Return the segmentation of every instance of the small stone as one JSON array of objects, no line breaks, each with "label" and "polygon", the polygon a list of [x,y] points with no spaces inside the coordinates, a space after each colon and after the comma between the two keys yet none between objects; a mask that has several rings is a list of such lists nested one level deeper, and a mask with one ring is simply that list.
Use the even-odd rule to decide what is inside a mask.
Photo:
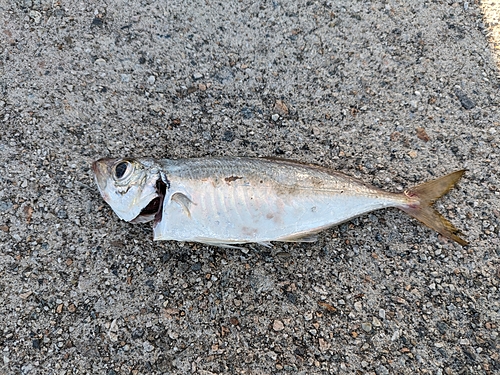
[{"label": "small stone", "polygon": [[379,317],[383,319],[385,319],[386,315],[386,313],[384,309],[379,309]]},{"label": "small stone", "polygon": [[116,342],[118,341],[118,333],[119,329],[118,326],[117,321],[115,318],[111,323],[109,329],[108,335],[109,335],[111,341]]},{"label": "small stone", "polygon": [[221,326],[221,333],[222,337],[223,337],[229,333],[230,333],[230,329],[225,326]]},{"label": "small stone", "polygon": [[121,80],[123,83],[127,83],[130,82],[131,78],[131,75],[129,74],[121,74],[120,76]]},{"label": "small stone", "polygon": [[374,317],[373,318],[372,322],[373,326],[377,327],[381,327],[382,325],[382,324],[378,318]]},{"label": "small stone", "polygon": [[201,83],[198,85],[198,89],[201,91],[206,91],[207,87],[205,84]]},{"label": "small stone", "polygon": [[288,115],[289,111],[288,108],[284,102],[280,100],[277,100],[275,103],[274,109],[278,115],[284,116]]},{"label": "small stone", "polygon": [[193,78],[194,80],[198,80],[203,78],[203,75],[201,73],[197,72],[193,74]]},{"label": "small stone", "polygon": [[324,308],[325,309],[330,312],[335,312],[338,310],[335,307],[328,303],[322,301],[318,301],[318,305]]},{"label": "small stone", "polygon": [[389,371],[385,366],[381,365],[375,369],[375,373],[378,375],[389,375]]},{"label": "small stone", "polygon": [[67,219],[68,217],[66,210],[62,209],[57,212],[57,217],[61,219]]},{"label": "small stone", "polygon": [[426,132],[424,128],[420,127],[419,127],[416,129],[417,137],[420,139],[426,142],[427,142],[431,139],[430,138]]},{"label": "small stone", "polygon": [[0,201],[0,212],[9,210],[13,205],[13,204],[10,200],[6,200],[4,201]]},{"label": "small stone", "polygon": [[191,270],[196,272],[200,270],[202,266],[200,262],[198,262],[194,263],[191,267]]},{"label": "small stone", "polygon": [[372,324],[367,322],[361,324],[361,328],[366,332],[371,332],[372,328]]},{"label": "small stone", "polygon": [[74,313],[76,311],[76,307],[72,302],[68,307],[68,311],[72,313]]},{"label": "small stone", "polygon": [[409,151],[408,155],[413,159],[417,157],[418,153],[416,152],[418,151],[413,150]]},{"label": "small stone", "polygon": [[273,325],[273,330],[277,332],[280,331],[282,331],[284,328],[284,323],[279,320],[274,320]]},{"label": "small stone", "polygon": [[250,119],[254,116],[252,108],[248,107],[243,107],[241,110],[242,117],[245,119]]},{"label": "small stone", "polygon": [[265,354],[270,358],[275,361],[277,360],[277,353],[273,351],[270,351]]},{"label": "small stone", "polygon": [[98,65],[102,65],[106,64],[106,60],[103,59],[103,58],[99,58],[95,60],[94,64]]},{"label": "small stone", "polygon": [[[237,317],[231,317],[229,320],[232,325],[235,326],[239,325],[239,321]],[[274,326],[273,327],[274,329]]]},{"label": "small stone", "polygon": [[42,14],[38,11],[34,10],[30,10],[29,14],[30,18],[32,18],[35,24],[39,24],[41,20]]},{"label": "small stone", "polygon": [[150,343],[147,341],[146,340],[143,344],[143,350],[146,352],[150,352],[154,350],[154,346]]},{"label": "small stone", "polygon": [[400,335],[400,331],[399,330],[395,330],[391,338],[391,342],[392,340],[393,342],[399,339]]},{"label": "small stone", "polygon": [[358,301],[354,303],[354,307],[357,312],[361,312],[363,308],[362,303],[359,301]]},{"label": "small stone", "polygon": [[27,299],[33,292],[31,291],[27,291],[27,292],[20,294],[20,298],[25,299]]},{"label": "small stone", "polygon": [[304,314],[304,318],[307,322],[308,321],[312,320],[313,316],[312,312],[307,312]]},{"label": "small stone", "polygon": [[329,343],[325,340],[323,338],[319,338],[318,340],[320,349],[322,351],[326,351],[329,347]]},{"label": "small stone", "polygon": [[148,84],[152,85],[154,84],[156,80],[155,76],[152,75],[148,77],[147,82]]},{"label": "small stone", "polygon": [[102,18],[96,16],[92,21],[91,26],[94,27],[103,27],[104,23]]},{"label": "small stone", "polygon": [[444,343],[440,342],[436,342],[435,344],[434,342],[434,346],[438,348],[440,348],[444,347]]},{"label": "small stone", "polygon": [[40,339],[35,339],[33,340],[32,341],[32,347],[35,349],[40,349],[41,341]]},{"label": "small stone", "polygon": [[226,130],[223,135],[222,138],[222,140],[227,142],[231,142],[235,139],[235,135],[232,131],[228,130]]},{"label": "small stone", "polygon": [[117,332],[109,331],[108,335],[110,340],[113,342],[117,342],[118,340],[118,336]]},{"label": "small stone", "polygon": [[273,114],[271,117],[272,121],[276,122],[277,121],[279,120],[279,115],[277,114]]},{"label": "small stone", "polygon": [[463,108],[467,110],[473,109],[476,105],[474,101],[471,99],[463,92],[459,89],[456,89],[455,92]]}]

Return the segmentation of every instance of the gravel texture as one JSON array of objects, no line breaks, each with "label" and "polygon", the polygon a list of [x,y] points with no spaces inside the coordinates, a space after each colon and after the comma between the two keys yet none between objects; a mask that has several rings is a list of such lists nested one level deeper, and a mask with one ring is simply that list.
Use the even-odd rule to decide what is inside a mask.
[{"label": "gravel texture", "polygon": [[[500,373],[500,284],[499,73],[488,45],[487,34],[477,3],[456,1],[178,1],[95,1],[1,0],[0,6],[0,374],[397,374],[491,374]],[[322,233],[314,244],[278,244],[270,249],[247,245],[244,251],[209,247],[191,243],[153,242],[150,224],[134,226],[119,220],[99,196],[91,175],[90,162],[104,156],[196,157],[221,155],[278,156],[329,166],[385,189],[397,191],[457,169],[469,169],[459,186],[437,204],[438,209],[463,230],[471,245],[462,249],[397,210],[378,211]]]}]

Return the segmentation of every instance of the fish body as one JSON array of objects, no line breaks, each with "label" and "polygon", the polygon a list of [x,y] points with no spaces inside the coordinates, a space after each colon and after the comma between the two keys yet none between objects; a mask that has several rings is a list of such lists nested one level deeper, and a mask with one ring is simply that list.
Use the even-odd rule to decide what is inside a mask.
[{"label": "fish body", "polygon": [[123,220],[134,222],[144,222],[154,220],[154,240],[194,241],[212,245],[225,246],[247,243],[314,241],[314,235],[320,231],[371,211],[389,207],[396,207],[410,214],[447,237],[463,245],[465,241],[458,236],[458,230],[431,208],[431,204],[453,186],[464,172],[459,171],[402,193],[391,193],[366,184],[345,174],[321,167],[280,159],[224,157],[174,160],[134,159],[101,159],[92,164],[97,184],[104,199]]}]

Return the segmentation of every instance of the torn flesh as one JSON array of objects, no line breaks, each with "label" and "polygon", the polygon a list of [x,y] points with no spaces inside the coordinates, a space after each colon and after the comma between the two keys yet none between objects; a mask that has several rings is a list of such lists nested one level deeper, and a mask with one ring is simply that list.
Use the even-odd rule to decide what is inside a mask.
[{"label": "torn flesh", "polygon": [[158,196],[151,200],[147,206],[141,210],[140,214],[134,219],[130,222],[135,224],[148,222],[154,220],[154,224],[155,226],[162,220],[163,203],[166,192],[167,187],[160,177],[159,177],[156,183],[156,191]]}]

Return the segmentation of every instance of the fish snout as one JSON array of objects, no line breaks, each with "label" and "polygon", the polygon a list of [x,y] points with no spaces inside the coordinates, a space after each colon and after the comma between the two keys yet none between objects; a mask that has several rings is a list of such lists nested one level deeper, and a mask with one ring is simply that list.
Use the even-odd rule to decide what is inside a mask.
[{"label": "fish snout", "polygon": [[92,169],[95,176],[96,182],[100,190],[102,191],[106,188],[107,182],[107,180],[109,176],[109,159],[100,159],[98,160],[93,162],[92,165]]}]

